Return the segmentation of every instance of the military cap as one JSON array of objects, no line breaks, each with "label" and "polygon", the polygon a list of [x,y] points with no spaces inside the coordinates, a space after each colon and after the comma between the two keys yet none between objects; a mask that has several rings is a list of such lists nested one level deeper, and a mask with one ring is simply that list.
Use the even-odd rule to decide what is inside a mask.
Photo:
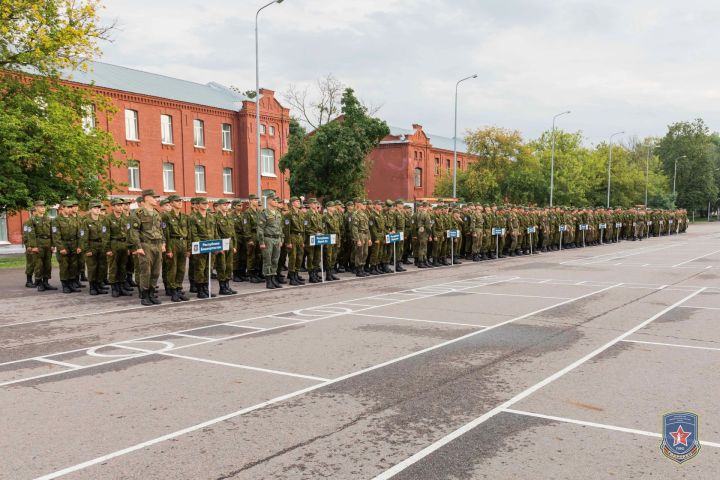
[{"label": "military cap", "polygon": [[30,207],[29,211],[30,213],[34,213],[35,211],[35,207]]},{"label": "military cap", "polygon": [[178,201],[182,201],[182,197],[176,194],[173,194],[167,197],[167,199],[168,201],[173,202]]},{"label": "military cap", "polygon": [[126,203],[124,199],[120,198],[113,198],[111,201],[111,205],[122,205]]},{"label": "military cap", "polygon": [[167,198],[165,198],[161,200],[160,199],[159,204],[161,206],[163,206],[169,203],[171,201]]},{"label": "military cap", "polygon": [[208,203],[208,201],[207,197],[196,197],[195,200],[196,200],[196,204],[199,204]]},{"label": "military cap", "polygon": [[233,199],[231,202],[231,206],[235,207],[236,206],[242,204],[242,201],[238,199]]},{"label": "military cap", "polygon": [[41,200],[36,200],[33,205],[36,206],[46,206],[45,201]]},{"label": "military cap", "polygon": [[141,192],[142,197],[151,196],[155,197],[159,197],[160,196],[155,193],[154,189],[146,189]]},{"label": "military cap", "polygon": [[138,203],[139,203],[144,201],[144,197],[140,196],[138,196],[138,198],[137,196],[135,200],[137,204]]},{"label": "military cap", "polygon": [[331,207],[335,205],[335,202],[331,200],[325,203],[325,207]]},{"label": "military cap", "polygon": [[250,200],[258,200],[258,199],[257,195],[253,194],[250,194],[248,198]]},{"label": "military cap", "polygon": [[386,199],[385,205],[389,207],[393,206],[394,204],[394,202],[392,200],[388,199],[387,201]]},{"label": "military cap", "polygon": [[88,208],[100,208],[102,205],[102,203],[98,200],[94,199],[89,201]]},{"label": "military cap", "polygon": [[308,204],[312,204],[319,203],[317,199],[315,198],[309,198],[307,201]]},{"label": "military cap", "polygon": [[72,198],[68,200],[71,202],[72,202],[72,205],[70,206],[77,206],[79,205],[79,201],[76,199]]},{"label": "military cap", "polygon": [[290,203],[297,201],[300,201],[300,198],[296,196],[293,196],[289,198]]},{"label": "military cap", "polygon": [[345,204],[345,206],[353,206],[354,204],[354,202],[349,200],[349,202],[348,200]]},{"label": "military cap", "polygon": [[71,200],[63,200],[61,203],[62,206],[65,207],[72,207],[74,204],[75,203]]},{"label": "military cap", "polygon": [[271,199],[279,199],[278,195],[273,191],[274,192],[269,192],[266,196],[266,198]]},{"label": "military cap", "polygon": [[227,199],[225,198],[221,198],[215,201],[216,206],[217,205],[221,205],[230,203],[231,202]]}]

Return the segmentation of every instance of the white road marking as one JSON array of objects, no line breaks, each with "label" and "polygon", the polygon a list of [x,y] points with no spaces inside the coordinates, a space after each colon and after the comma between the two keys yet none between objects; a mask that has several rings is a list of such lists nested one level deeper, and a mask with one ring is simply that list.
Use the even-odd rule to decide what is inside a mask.
[{"label": "white road marking", "polygon": [[688,260],[683,262],[678,263],[674,265],[671,266],[673,267],[677,267],[691,262],[699,259],[704,258],[709,256],[720,252],[720,249],[719,249],[704,255],[699,256]]},{"label": "white road marking", "polygon": [[511,398],[472,421],[464,425],[377,476],[372,480],[386,480],[401,472],[412,465],[478,426],[523,399],[583,364],[606,350],[691,298],[702,292],[704,287],[687,296],[612,340],[569,365]]},{"label": "white road marking", "polygon": [[48,359],[40,357],[36,357],[34,360],[41,362],[52,364],[72,369],[76,369],[81,367],[80,366],[75,364]]},{"label": "white road marking", "polygon": [[210,337],[206,337],[176,332],[177,333],[172,333],[171,335],[189,338],[204,340],[209,340],[212,338]]},{"label": "white road marking", "polygon": [[688,305],[686,306],[681,306],[680,308],[696,309],[715,310],[720,310],[720,308],[719,307],[715,307],[697,306]]},{"label": "white road marking", "polygon": [[178,437],[248,413],[298,396],[390,365],[467,339],[491,329],[573,302],[608,290],[615,287],[614,285],[572,299],[525,314],[484,330],[480,330],[388,361],[312,386],[286,394],[252,406],[158,437],[60,470],[39,477],[35,480],[51,480],[107,461]]},{"label": "white road marking", "polygon": [[[526,416],[535,417],[559,422],[568,423],[616,431],[652,437],[658,438],[662,438],[661,434],[654,432],[628,428],[610,425],[567,418],[541,414],[513,409],[506,409],[502,412]],[[707,446],[716,448],[720,448],[720,443],[710,442],[704,440],[700,442],[702,446]]]},{"label": "white road marking", "polygon": [[643,344],[663,346],[685,348],[696,349],[714,351],[720,351],[720,348],[708,347],[679,344],[666,343],[646,341],[634,340],[629,340],[625,339],[627,340],[622,340],[623,342]]},{"label": "white road marking", "polygon": [[486,326],[464,323],[450,322],[429,320],[417,319],[403,317],[382,315],[378,315],[358,313],[353,313],[349,316],[360,316],[376,318],[392,319],[415,322],[431,323],[451,325],[464,326],[472,327],[477,328],[487,328]]},{"label": "white road marking", "polygon": [[529,298],[554,299],[569,299],[573,297],[567,297],[545,296],[532,295],[512,294],[501,293],[479,292],[464,292],[464,293],[476,295],[502,296],[512,297]]}]

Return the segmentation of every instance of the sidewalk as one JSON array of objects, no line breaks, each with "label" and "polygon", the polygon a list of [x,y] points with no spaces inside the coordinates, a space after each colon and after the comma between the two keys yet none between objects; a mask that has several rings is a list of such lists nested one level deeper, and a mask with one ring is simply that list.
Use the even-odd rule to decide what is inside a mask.
[{"label": "sidewalk", "polygon": [[11,244],[9,245],[0,245],[0,256],[5,255],[22,255],[25,251],[23,246],[18,244]]}]

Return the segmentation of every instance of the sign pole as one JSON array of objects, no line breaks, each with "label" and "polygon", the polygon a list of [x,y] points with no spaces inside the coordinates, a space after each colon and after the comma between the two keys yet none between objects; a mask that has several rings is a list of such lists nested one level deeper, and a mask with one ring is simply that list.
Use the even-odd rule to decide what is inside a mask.
[{"label": "sign pole", "polygon": [[496,258],[499,258],[499,235],[495,235],[496,237]]},{"label": "sign pole", "polygon": [[585,230],[582,231],[583,243],[583,247],[584,249],[586,245],[585,244]]},{"label": "sign pole", "polygon": [[397,273],[397,265],[398,267],[396,256],[396,243],[393,243],[393,258],[394,264],[393,269],[393,273]]},{"label": "sign pole", "polygon": [[212,298],[212,283],[211,279],[212,263],[212,252],[209,252],[208,255],[208,298]]},{"label": "sign pole", "polygon": [[559,251],[562,251],[562,242],[564,233],[564,229],[561,229],[560,231],[561,235],[560,236]]},{"label": "sign pole", "polygon": [[619,240],[620,228],[621,228],[623,227],[619,227],[619,229],[616,225],[617,234],[616,243],[617,241],[619,244]]},{"label": "sign pole", "polygon": [[321,266],[321,282],[324,282],[324,258],[323,251],[324,253],[323,244],[321,244],[320,246],[321,248],[321,252],[320,250],[321,256],[320,260]]},{"label": "sign pole", "polygon": [[454,237],[450,238],[451,242],[451,266],[454,266]]},{"label": "sign pole", "polygon": [[530,232],[530,253],[532,256],[533,252],[533,245],[532,232]]}]

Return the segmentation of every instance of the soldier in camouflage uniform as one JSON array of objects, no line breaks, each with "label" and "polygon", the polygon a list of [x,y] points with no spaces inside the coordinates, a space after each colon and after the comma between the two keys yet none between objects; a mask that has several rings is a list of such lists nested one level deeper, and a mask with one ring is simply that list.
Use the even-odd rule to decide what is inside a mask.
[{"label": "soldier in camouflage uniform", "polygon": [[[198,197],[196,200],[196,208],[194,213],[189,217],[189,231],[190,243],[217,239],[217,233],[215,220],[214,216],[208,210],[209,205],[206,197]],[[210,278],[208,270],[208,255],[204,253],[193,254],[194,259],[193,266],[194,271],[193,275],[197,290],[197,298],[204,299],[217,296],[209,292],[209,284]]]},{"label": "soldier in camouflage uniform", "polygon": [[257,216],[257,232],[256,236],[257,242],[262,253],[263,263],[263,270],[266,281],[266,289],[283,288],[275,276],[278,268],[278,262],[280,255],[280,249],[283,242],[283,216],[278,207],[278,203],[279,199],[275,193],[270,193],[267,197],[267,207],[259,212]]},{"label": "soldier in camouflage uniform", "polygon": [[80,286],[78,280],[78,257],[81,251],[79,244],[79,227],[76,219],[72,214],[72,208],[73,202],[70,200],[64,200],[61,204],[62,206],[57,217],[52,221],[52,239],[59,265],[61,283],[63,288],[63,293],[70,293],[79,292]]},{"label": "soldier in camouflage uniform", "polygon": [[166,246],[164,242],[161,216],[155,209],[158,204],[158,197],[151,188],[142,192],[144,206],[136,209],[130,222],[131,226],[128,237],[131,248],[137,256],[137,265],[136,274],[140,290],[140,296],[141,304],[145,306],[163,303],[157,298],[155,290],[162,266],[162,257],[166,250]]},{"label": "soldier in camouflage uniform", "polygon": [[127,236],[130,224],[128,218],[124,212],[125,200],[118,198],[114,198],[111,202],[112,212],[103,219],[104,224],[106,231],[104,250],[108,261],[108,278],[111,285],[111,295],[115,298],[122,296],[132,296],[132,288],[125,284],[129,252]]},{"label": "soldier in camouflage uniform", "polygon": [[25,249],[25,255],[26,267],[25,265],[26,282],[25,286],[28,288],[35,288],[38,286],[33,282],[33,278],[35,267],[35,257],[29,245],[28,234],[33,230],[32,222],[35,211],[35,206],[29,209],[29,219],[23,223],[22,243]]},{"label": "soldier in camouflage uniform", "polygon": [[261,283],[262,270],[262,264],[261,253],[256,241],[257,223],[257,217],[259,213],[258,196],[251,194],[249,197],[249,203],[248,207],[243,214],[243,236],[245,243],[248,275],[251,283]]},{"label": "soldier in camouflage uniform", "polygon": [[89,295],[107,294],[108,290],[104,288],[102,281],[106,270],[106,251],[103,249],[106,243],[107,229],[100,215],[101,203],[99,200],[92,200],[89,204],[89,210],[87,215],[81,219],[80,223],[79,244],[86,261],[87,273],[89,284]]},{"label": "soldier in camouflage uniform", "polygon": [[300,199],[297,197],[290,197],[290,207],[284,216],[284,221],[283,234],[285,242],[285,247],[288,253],[288,277],[290,285],[297,286],[304,285],[305,281],[299,274],[299,270],[304,254],[304,243],[305,233],[304,216],[300,210]]},{"label": "soldier in camouflage uniform", "polygon": [[190,301],[182,289],[186,270],[187,259],[190,255],[189,226],[189,217],[182,210],[182,198],[177,195],[171,195],[167,199],[171,207],[170,211],[162,214],[162,224],[164,240],[166,245],[166,251],[163,257],[163,270],[165,274],[169,293],[173,302]]}]

